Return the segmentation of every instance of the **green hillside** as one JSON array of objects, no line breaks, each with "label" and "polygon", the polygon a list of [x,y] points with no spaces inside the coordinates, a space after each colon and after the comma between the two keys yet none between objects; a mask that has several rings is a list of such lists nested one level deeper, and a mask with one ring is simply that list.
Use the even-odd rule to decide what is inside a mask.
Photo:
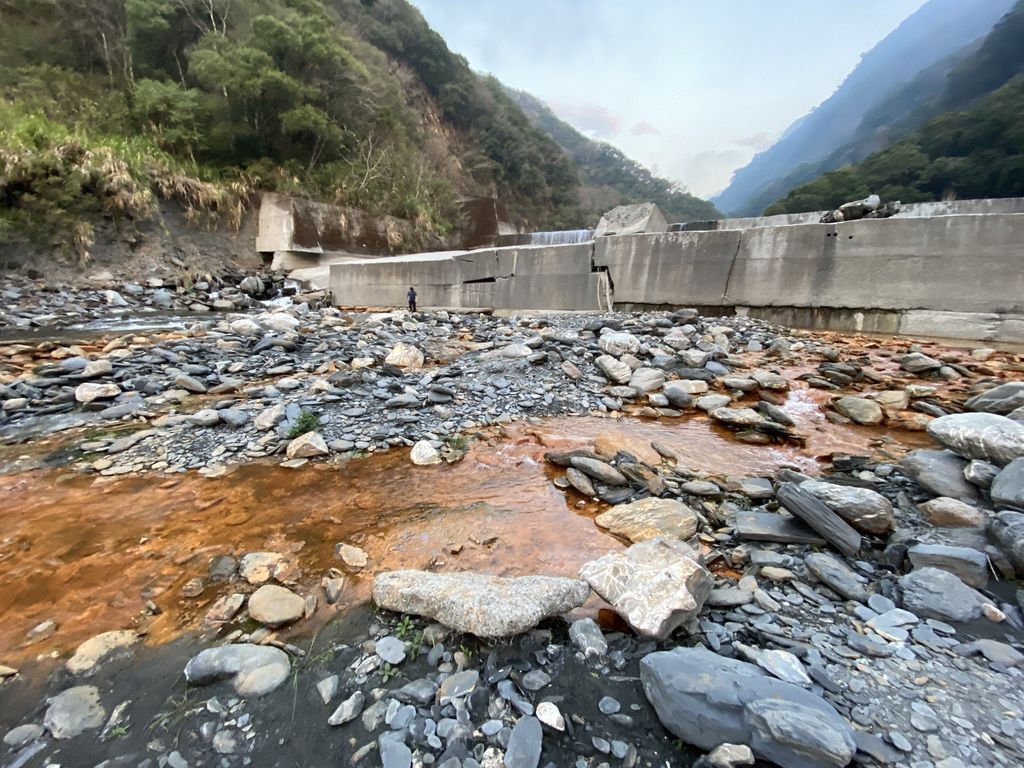
[{"label": "green hillside", "polygon": [[124,225],[153,216],[159,199],[179,200],[196,220],[237,220],[255,188],[284,191],[414,220],[421,229],[443,236],[457,223],[459,196],[498,195],[521,224],[535,229],[583,226],[578,169],[562,149],[529,121],[496,80],[477,76],[405,0],[0,0],[0,231],[74,243],[79,251],[87,252],[95,219]]}]

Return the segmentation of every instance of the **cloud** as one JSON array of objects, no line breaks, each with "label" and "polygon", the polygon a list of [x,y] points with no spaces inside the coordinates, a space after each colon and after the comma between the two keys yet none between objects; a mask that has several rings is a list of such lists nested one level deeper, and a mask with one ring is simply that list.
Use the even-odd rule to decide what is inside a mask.
[{"label": "cloud", "polygon": [[617,135],[621,132],[624,120],[621,116],[612,112],[602,105],[589,103],[550,102],[549,106],[559,117],[585,133],[589,132],[600,137],[609,137]]},{"label": "cloud", "polygon": [[727,148],[719,150],[707,150],[679,158],[677,169],[673,168],[676,175],[685,180],[687,184],[695,193],[705,197],[710,197],[719,192],[727,186],[735,169],[749,161],[752,155],[752,149]]},{"label": "cloud", "polygon": [[751,136],[735,140],[736,144],[753,149],[756,153],[767,148],[775,142],[775,134],[768,132],[760,132]]},{"label": "cloud", "polygon": [[630,131],[634,136],[651,135],[661,135],[661,131],[649,122],[645,121],[641,121],[636,123],[631,127]]}]

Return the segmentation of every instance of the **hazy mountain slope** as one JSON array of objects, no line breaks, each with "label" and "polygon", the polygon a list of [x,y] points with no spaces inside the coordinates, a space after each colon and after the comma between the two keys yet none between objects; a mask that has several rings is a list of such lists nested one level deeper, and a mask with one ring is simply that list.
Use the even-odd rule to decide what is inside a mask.
[{"label": "hazy mountain slope", "polygon": [[[1024,70],[1024,0],[1020,0],[1011,12],[1002,18],[984,40],[967,47],[940,81],[928,70],[915,79],[918,97],[912,111],[886,124],[884,119],[869,143],[849,144],[818,166],[818,173],[805,174],[807,165],[787,178],[797,182],[767,210],[771,212],[793,212],[830,207],[874,185],[869,191],[906,202],[936,199],[945,196],[974,197],[1000,197],[1020,194],[1018,162],[1021,151],[1019,120],[1024,111],[1017,97]],[[850,160],[862,161],[852,167],[822,174],[848,164]],[[879,149],[869,156],[869,149]]]},{"label": "hazy mountain slope", "polygon": [[589,224],[595,224],[602,213],[616,205],[649,201],[656,203],[671,221],[683,222],[722,218],[720,212],[709,202],[690,194],[668,180],[654,176],[650,171],[609,144],[592,140],[561,120],[541,101],[530,94],[507,88],[508,93],[537,127],[561,146],[575,162],[581,178],[580,198],[585,217]]},{"label": "hazy mountain slope", "polygon": [[[777,185],[772,193],[766,189],[803,166],[810,165],[803,173],[812,178],[817,164],[852,140],[863,118],[896,91],[914,79],[918,73],[951,56],[991,30],[993,26],[1014,4],[1014,0],[930,0],[863,57],[860,63],[831,96],[814,110],[794,123],[777,143],[759,154],[745,167],[737,171],[729,187],[712,201],[722,210],[734,215],[757,215],[766,203],[780,192]],[[915,108],[911,99],[907,111]]]}]

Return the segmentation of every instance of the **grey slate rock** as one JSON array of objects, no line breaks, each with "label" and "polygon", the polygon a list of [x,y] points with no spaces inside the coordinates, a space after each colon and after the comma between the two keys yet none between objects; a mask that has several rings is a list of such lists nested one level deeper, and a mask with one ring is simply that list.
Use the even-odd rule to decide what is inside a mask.
[{"label": "grey slate rock", "polygon": [[1007,556],[1018,574],[1024,574],[1024,513],[1012,511],[1003,511],[993,516],[989,523],[989,534]]},{"label": "grey slate rock", "polygon": [[989,461],[999,466],[1004,466],[1016,458],[1024,456],[1024,425],[1001,415],[986,413],[966,413],[949,415],[934,419],[927,425],[927,432],[934,439],[963,458]]},{"label": "grey slate rock", "polygon": [[904,608],[921,616],[947,621],[964,622],[979,618],[982,613],[982,605],[988,602],[982,595],[962,582],[956,575],[936,568],[926,567],[914,571],[901,577],[899,583],[903,596]]},{"label": "grey slate rock", "polygon": [[819,499],[791,483],[783,483],[777,491],[776,496],[779,502],[791,513],[800,519],[824,538],[844,555],[851,556],[859,551],[861,544],[861,536]]},{"label": "grey slate rock", "polygon": [[980,588],[987,585],[989,577],[988,559],[983,552],[967,547],[950,546],[935,544],[918,544],[908,549],[908,556],[915,569],[925,567],[933,567],[948,571],[956,575],[967,585]]},{"label": "grey slate rock", "polygon": [[964,472],[968,462],[950,451],[917,450],[910,453],[900,461],[900,469],[933,495],[950,497],[969,503],[978,503],[981,499],[977,488],[965,479]]},{"label": "grey slate rock", "polygon": [[971,410],[1005,415],[1024,405],[1024,381],[1016,381],[1002,384],[973,397],[965,401],[965,406]]},{"label": "grey slate rock", "polygon": [[992,501],[999,507],[1008,507],[1024,510],[1024,457],[1015,459],[1004,467],[993,480],[990,490]]},{"label": "grey slate rock", "polygon": [[828,553],[812,553],[805,558],[805,563],[808,569],[823,583],[844,597],[859,602],[865,602],[868,596],[864,584],[864,578],[858,575],[844,563]]},{"label": "grey slate rock", "polygon": [[641,680],[645,693],[665,727],[684,741],[708,751],[723,743],[748,744],[758,758],[789,768],[818,768],[846,766],[854,755],[855,746],[852,728],[824,699],[804,689],[770,676],[755,665],[719,656],[702,648],[678,648],[673,651],[649,654],[640,661]]},{"label": "grey slate rock", "polygon": [[739,510],[736,515],[736,530],[741,539],[749,541],[764,541],[782,543],[805,544],[813,546],[826,545],[826,540],[798,520],[784,515],[746,510]]},{"label": "grey slate rock", "polygon": [[540,758],[542,748],[543,732],[540,722],[536,717],[529,716],[521,719],[513,728],[505,753],[504,764],[505,768],[537,768]]}]

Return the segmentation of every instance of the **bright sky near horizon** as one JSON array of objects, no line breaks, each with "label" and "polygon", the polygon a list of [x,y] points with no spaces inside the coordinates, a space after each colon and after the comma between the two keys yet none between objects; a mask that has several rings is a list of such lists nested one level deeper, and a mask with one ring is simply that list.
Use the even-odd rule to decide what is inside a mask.
[{"label": "bright sky near horizon", "polygon": [[716,194],[726,187],[734,170],[745,165],[756,152],[769,146],[791,123],[827,98],[867,51],[924,4],[924,0],[860,0],[848,13],[815,0],[784,0],[772,4],[759,0],[648,0],[642,3],[602,0],[476,0],[473,4],[452,0],[413,0],[433,28],[478,71],[493,74],[509,86],[530,92],[547,103],[562,118],[590,137],[611,142],[631,157],[705,198]]}]

